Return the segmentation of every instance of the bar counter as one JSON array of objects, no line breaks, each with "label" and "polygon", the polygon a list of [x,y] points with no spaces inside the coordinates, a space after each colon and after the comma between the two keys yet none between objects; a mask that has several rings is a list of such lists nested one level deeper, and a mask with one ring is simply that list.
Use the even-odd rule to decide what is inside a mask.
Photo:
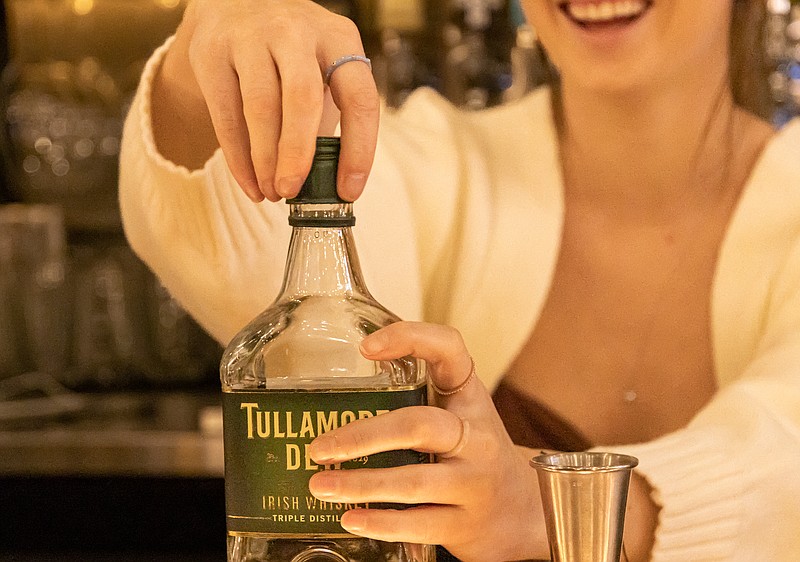
[{"label": "bar counter", "polygon": [[0,559],[4,562],[99,562],[224,561],[225,529],[222,438],[218,391],[212,389],[196,391],[99,393],[71,393],[59,397],[0,402]]}]

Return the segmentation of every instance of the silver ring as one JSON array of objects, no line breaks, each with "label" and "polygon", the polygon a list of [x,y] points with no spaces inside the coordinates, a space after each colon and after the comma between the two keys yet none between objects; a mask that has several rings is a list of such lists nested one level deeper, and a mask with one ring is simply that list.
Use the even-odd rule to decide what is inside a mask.
[{"label": "silver ring", "polygon": [[371,61],[368,57],[354,54],[344,56],[337,59],[326,69],[324,78],[325,84],[329,84],[331,77],[336,70],[345,64],[351,62],[356,61],[365,63],[371,71],[372,66]]}]

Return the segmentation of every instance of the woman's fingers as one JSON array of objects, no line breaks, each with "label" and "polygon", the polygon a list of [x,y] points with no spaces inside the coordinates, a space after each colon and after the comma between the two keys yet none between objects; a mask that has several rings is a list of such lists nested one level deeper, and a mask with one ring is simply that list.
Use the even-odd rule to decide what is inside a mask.
[{"label": "woman's fingers", "polygon": [[[436,387],[445,392],[459,388],[472,377],[473,364],[460,333],[453,328],[441,325],[415,322],[397,322],[381,329],[362,340],[361,351],[367,358],[381,360],[391,359],[411,355],[425,360],[430,367],[429,374]],[[456,394],[441,397],[448,400],[457,399],[467,402],[486,395],[485,390],[477,379]]]},{"label": "woman's fingers", "polygon": [[264,56],[254,57],[251,51],[245,51],[237,62],[237,72],[243,103],[243,109],[250,146],[250,156],[261,193],[269,200],[274,202],[280,199],[275,189],[275,170],[277,159],[277,145],[281,127],[282,110],[279,98],[273,93],[281,88],[277,70],[271,59],[264,60]]},{"label": "woman's fingers", "polygon": [[233,176],[250,199],[257,202],[263,200],[264,196],[261,191],[251,157],[250,137],[244,113],[242,95],[238,78],[234,68],[225,60],[213,60],[205,57],[197,60],[193,67],[207,106],[217,139]]},{"label": "woman's fingers", "polygon": [[[344,200],[353,201],[361,195],[374,159],[379,124],[380,104],[376,86],[368,67],[362,63],[357,63],[364,68],[355,69],[356,61],[348,64],[352,69],[343,68],[333,75],[331,86],[345,80],[349,80],[347,89],[339,88],[332,90],[333,98],[341,113],[341,130],[342,146],[337,180],[339,194]],[[344,70],[352,70],[352,80],[346,76]]]},{"label": "woman's fingers", "polygon": [[[380,109],[380,99],[370,66],[359,60],[355,60],[343,64],[330,75],[329,85],[333,100],[341,113],[341,125],[342,149],[339,163],[338,186],[340,196],[349,201],[355,200],[362,192],[373,161],[378,132]],[[360,41],[354,42],[347,39],[359,37],[357,29],[352,21],[342,18],[339,34],[343,42],[338,45],[338,51],[332,53],[334,57],[324,61],[324,73],[332,63],[344,56],[354,55],[363,56],[364,54]]]},{"label": "woman's fingers", "polygon": [[331,132],[341,113],[342,141],[339,174],[339,193],[345,200],[355,200],[361,193],[372,165],[377,137],[380,104],[376,86],[368,65],[357,61],[344,64],[333,73],[330,91],[323,81],[324,73],[332,62],[348,55],[363,55],[363,48],[358,30],[353,22],[307,0],[233,0],[222,4],[208,0],[195,0],[187,8],[183,26],[192,39],[188,40],[190,65],[207,106],[216,137],[234,177],[251,199],[258,201],[265,197],[273,201],[295,196],[306,178],[313,159],[316,138],[321,131]]},{"label": "woman's fingers", "polygon": [[424,406],[414,406],[399,409],[364,420],[358,420],[343,426],[332,432],[322,434],[313,441],[308,452],[317,464],[333,464],[385,451],[409,449],[422,452],[445,453],[454,449],[460,441],[463,434],[462,422],[457,416],[443,409]]},{"label": "woman's fingers", "polygon": [[[439,462],[382,469],[326,470],[313,475],[309,485],[312,494],[323,501],[370,505],[370,509],[350,509],[341,518],[342,527],[354,534],[380,540],[443,545],[461,559],[491,562],[532,558],[544,554],[546,545],[540,515],[541,508],[534,473],[528,466],[528,452],[514,446],[494,408],[490,395],[472,372],[472,361],[458,332],[452,328],[424,323],[397,322],[376,332],[362,341],[362,353],[368,358],[382,362],[410,355],[427,361],[432,380],[440,390],[439,402],[442,408],[424,406],[410,407],[355,421],[319,436],[310,446],[309,453],[317,464],[331,464],[384,451],[411,449],[435,453]],[[381,502],[412,504],[407,510],[387,509],[375,504]]]},{"label": "woman's fingers", "polygon": [[371,503],[386,502],[404,504],[431,503],[442,504],[459,504],[469,491],[464,489],[468,484],[459,480],[451,465],[443,464],[420,464],[382,469],[326,470],[314,474],[310,481],[309,487],[312,494],[320,500],[340,503]]},{"label": "woman's fingers", "polygon": [[[448,505],[421,505],[400,510],[358,509],[348,511],[342,515],[341,522],[344,529],[356,535],[388,542],[405,542],[415,544],[450,544],[454,542],[463,542],[470,539],[464,534],[470,532],[469,527],[464,525],[464,510],[460,507]],[[482,560],[494,560],[493,556],[487,554]]]},{"label": "woman's fingers", "polygon": [[280,50],[276,50],[274,55],[280,79],[280,86],[276,93],[279,97],[282,110],[275,172],[275,188],[280,197],[291,198],[297,194],[310,169],[315,150],[315,140],[322,116],[324,92],[321,74],[316,57],[316,45],[301,32],[290,37],[286,37]]}]

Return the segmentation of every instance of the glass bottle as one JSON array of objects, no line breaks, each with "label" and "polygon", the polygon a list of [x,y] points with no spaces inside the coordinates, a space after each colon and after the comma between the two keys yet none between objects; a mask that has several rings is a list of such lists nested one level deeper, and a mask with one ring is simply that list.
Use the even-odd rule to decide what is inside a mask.
[{"label": "glass bottle", "polygon": [[429,455],[408,450],[377,454],[333,467],[316,466],[306,454],[307,445],[319,434],[352,421],[405,406],[426,404],[426,380],[423,363],[412,357],[376,362],[362,357],[358,345],[365,336],[399,319],[375,301],[365,286],[354,245],[352,204],[339,199],[335,191],[340,139],[320,137],[311,171],[298,197],[290,201],[289,223],[293,228],[282,288],[273,304],[246,326],[228,345],[221,362],[225,443],[225,472],[229,562],[428,562],[436,559],[433,546],[373,541],[347,534],[338,523],[340,515],[349,507],[317,501],[308,491],[308,480],[318,470],[393,466],[431,461]]}]

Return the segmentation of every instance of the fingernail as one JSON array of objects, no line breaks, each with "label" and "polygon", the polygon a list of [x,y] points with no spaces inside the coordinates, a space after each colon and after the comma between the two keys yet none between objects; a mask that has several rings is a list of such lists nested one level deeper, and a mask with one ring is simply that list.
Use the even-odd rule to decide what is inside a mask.
[{"label": "fingernail", "polygon": [[366,180],[365,174],[359,173],[355,173],[353,174],[349,174],[345,176],[342,192],[340,195],[345,199],[352,201],[363,191]]},{"label": "fingernail", "polygon": [[312,477],[309,482],[309,491],[316,497],[320,499],[329,499],[335,497],[335,483],[331,478],[331,474],[328,472],[320,472]]},{"label": "fingernail", "polygon": [[258,193],[248,192],[250,191],[246,192],[250,200],[254,203],[258,203],[262,202],[265,198],[263,194],[259,192]]},{"label": "fingernail", "polygon": [[272,198],[275,199],[274,190],[274,180],[271,178],[267,180],[263,179],[259,179],[256,187],[257,191],[257,194],[261,196],[261,199],[268,198],[266,194],[272,194]]},{"label": "fingernail", "polygon": [[278,180],[276,184],[276,191],[281,197],[288,198],[294,197],[298,193],[304,179],[297,176],[291,176],[289,177],[283,177]]},{"label": "fingernail", "polygon": [[335,444],[330,437],[323,435],[318,437],[309,445],[309,449],[308,451],[313,461],[319,464],[324,464],[329,461],[333,460],[335,451]]},{"label": "fingernail", "polygon": [[363,339],[360,345],[361,352],[365,355],[376,355],[386,348],[384,339],[381,335],[373,334]]},{"label": "fingernail", "polygon": [[344,529],[354,534],[358,534],[364,530],[366,526],[365,523],[365,516],[358,510],[351,510],[342,515],[340,523]]},{"label": "fingernail", "polygon": [[263,202],[264,196],[262,192],[261,192],[258,184],[253,183],[249,183],[245,185],[242,185],[242,189],[249,199],[255,203]]}]

